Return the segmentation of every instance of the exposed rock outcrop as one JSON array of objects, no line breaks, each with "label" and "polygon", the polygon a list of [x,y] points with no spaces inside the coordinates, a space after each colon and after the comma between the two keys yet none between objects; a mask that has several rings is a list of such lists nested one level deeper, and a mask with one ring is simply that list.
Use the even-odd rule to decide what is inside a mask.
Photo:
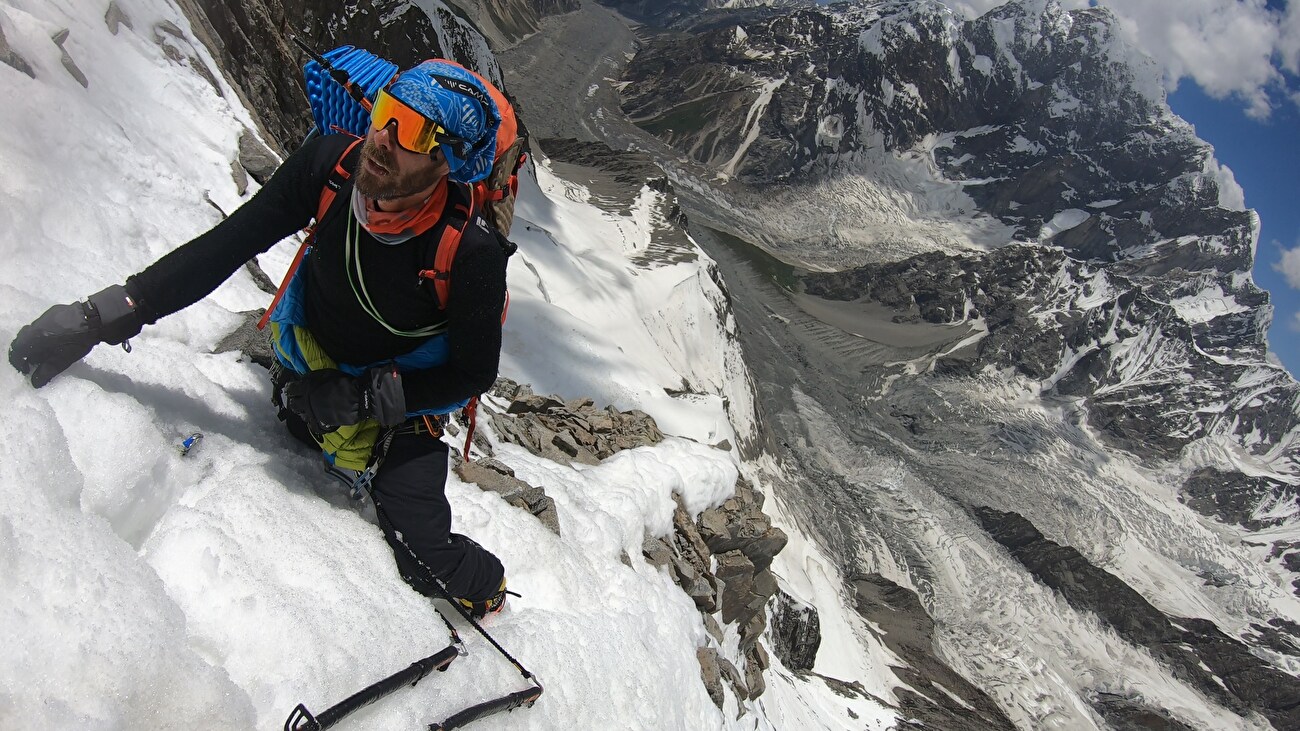
[{"label": "exposed rock outcrop", "polygon": [[237,162],[247,173],[251,177],[260,184],[264,184],[270,177],[279,165],[279,160],[275,154],[249,130],[245,129],[240,133],[238,157]]},{"label": "exposed rock outcrop", "polygon": [[259,309],[241,313],[244,319],[236,329],[222,338],[214,348],[213,353],[238,352],[245,358],[267,369],[271,367],[274,358],[269,338],[265,332],[255,327],[266,310]]},{"label": "exposed rock outcrop", "polygon": [[1261,476],[1249,476],[1238,471],[1224,471],[1213,468],[1202,468],[1191,474],[1185,482],[1180,498],[1186,504],[1204,515],[1214,517],[1226,523],[1234,523],[1253,531],[1276,526],[1286,521],[1284,517],[1261,518],[1256,515],[1258,506],[1267,502],[1277,501],[1300,505],[1300,487]]},{"label": "exposed rock outcrop", "polygon": [[121,9],[116,0],[110,0],[104,16],[106,27],[115,35],[117,35],[121,27],[125,26],[128,30],[134,28],[132,21]]},{"label": "exposed rock outcrop", "polygon": [[558,514],[553,501],[542,488],[532,486],[525,482],[516,478],[512,469],[495,459],[489,458],[466,462],[458,459],[455,467],[457,475],[466,481],[476,484],[482,489],[498,493],[508,503],[524,510],[535,516],[549,529],[558,536],[561,532]]},{"label": "exposed rock outcrop", "polygon": [[7,40],[4,33],[3,25],[0,25],[0,61],[34,79],[35,73],[29,62],[14,50]]},{"label": "exposed rock outcrop", "polygon": [[940,728],[949,731],[1013,731],[1016,727],[989,696],[964,679],[935,655],[933,647],[934,622],[926,612],[915,593],[878,574],[861,574],[851,578],[857,612],[872,625],[882,630],[881,641],[909,664],[905,667],[892,667],[893,672],[907,685],[894,688],[905,717],[922,722],[917,728]]},{"label": "exposed rock outcrop", "polygon": [[1099,692],[1092,700],[1092,705],[1103,717],[1110,728],[1116,731],[1196,731],[1195,728],[1173,718],[1166,712],[1145,706],[1140,698],[1134,698]]},{"label": "exposed rock outcrop", "polygon": [[563,463],[595,464],[621,450],[656,444],[664,438],[651,416],[639,411],[621,412],[611,406],[604,409],[595,408],[591,399],[576,399],[566,403],[554,397],[535,395],[529,386],[516,384],[508,379],[500,379],[492,392],[511,403],[503,414],[490,410],[492,425],[505,440],[518,444],[541,456]]},{"label": "exposed rock outcrop", "polygon": [[784,666],[795,671],[812,671],[821,640],[819,615],[815,607],[801,602],[782,591],[778,590],[770,605],[772,630],[771,634],[774,639],[773,650]]},{"label": "exposed rock outcrop", "polygon": [[[787,536],[762,513],[763,496],[741,479],[733,497],[693,518],[678,497],[671,537],[645,537],[642,554],[650,564],[664,568],[701,611],[708,626],[714,613],[737,628],[745,666],[741,670],[710,648],[700,648],[702,673],[716,703],[722,702],[713,679],[724,676],[739,699],[757,698],[766,686],[761,674],[769,665],[767,651],[758,643],[768,624],[765,608],[779,588],[769,567],[775,555],[787,544]],[[530,387],[502,378],[495,385],[490,395],[508,403],[503,410],[484,401],[479,414],[486,414],[498,439],[524,447],[534,454],[563,463],[594,464],[622,450],[656,444],[665,438],[652,417],[642,412],[595,407],[591,399],[562,400],[558,397],[534,394]],[[517,498],[523,507],[546,521],[546,511],[555,512],[548,499],[534,493],[540,490],[514,478],[506,467],[489,458],[456,467],[463,479]],[[483,452],[491,451],[486,442],[475,442]]]},{"label": "exposed rock outcrop", "polygon": [[51,40],[59,47],[61,54],[61,63],[67,72],[84,88],[89,88],[89,81],[70,53],[65,44],[70,35],[70,29],[64,28],[52,35]]},{"label": "exposed rock outcrop", "polygon": [[762,496],[741,480],[737,484],[736,495],[721,506],[708,509],[694,521],[680,504],[674,516],[674,534],[669,538],[647,538],[642,553],[650,563],[667,568],[676,581],[706,616],[718,611],[723,623],[736,625],[745,667],[733,684],[738,697],[754,699],[766,688],[760,674],[769,666],[767,651],[759,642],[767,626],[765,607],[778,590],[776,579],[768,568],[772,558],[788,540],[761,512]]},{"label": "exposed rock outcrop", "polygon": [[358,45],[405,68],[428,57],[449,57],[498,82],[501,75],[482,35],[455,6],[437,1],[428,4],[430,13],[405,0],[385,0],[356,4],[321,3],[316,0],[243,0],[234,4],[218,0],[177,0],[190,19],[197,38],[209,48],[245,106],[254,111],[264,128],[263,137],[284,152],[297,148],[311,126],[302,77],[299,71],[306,59],[288,39],[291,33],[321,52],[345,44]]}]

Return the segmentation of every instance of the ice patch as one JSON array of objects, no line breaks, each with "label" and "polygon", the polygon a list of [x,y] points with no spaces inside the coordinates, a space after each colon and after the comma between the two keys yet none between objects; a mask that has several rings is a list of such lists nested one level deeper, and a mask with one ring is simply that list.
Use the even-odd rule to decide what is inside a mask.
[{"label": "ice patch", "polygon": [[1080,209],[1067,209],[1056,214],[1051,221],[1044,225],[1040,234],[1040,241],[1046,241],[1062,232],[1073,228],[1081,224],[1091,216],[1088,212]]},{"label": "ice patch", "polygon": [[1172,300],[1169,304],[1183,320],[1191,324],[1200,324],[1208,322],[1225,315],[1249,311],[1250,308],[1238,302],[1233,296],[1225,294],[1220,286],[1214,285],[1197,294]]},{"label": "ice patch", "polygon": [[1044,155],[1047,149],[1040,143],[1031,141],[1021,135],[1017,135],[1012,141],[1009,151],[1014,153],[1027,152],[1036,155]]}]

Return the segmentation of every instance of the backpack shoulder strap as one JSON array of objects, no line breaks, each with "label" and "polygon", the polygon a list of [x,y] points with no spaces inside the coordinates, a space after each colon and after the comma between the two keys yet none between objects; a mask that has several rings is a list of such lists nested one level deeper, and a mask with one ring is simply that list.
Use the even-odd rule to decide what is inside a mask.
[{"label": "backpack shoulder strap", "polygon": [[432,268],[420,270],[419,279],[431,281],[434,286],[437,304],[440,310],[445,310],[449,299],[451,269],[462,239],[465,228],[476,215],[478,204],[474,186],[449,181],[448,202],[444,214],[444,223],[436,248]]},{"label": "backpack shoulder strap", "polygon": [[350,143],[333,167],[321,191],[316,217],[304,230],[306,234],[271,303],[257,324],[257,328],[261,330],[265,328],[288,287],[306,252],[314,242],[315,232],[333,205],[338,193],[351,177],[349,159],[359,148],[362,138],[358,138]]},{"label": "backpack shoulder strap", "polygon": [[353,174],[349,171],[355,167],[355,157],[360,155],[360,146],[365,138],[356,138],[346,148],[333,167],[321,191],[317,213],[314,223],[309,228],[309,233],[314,233],[314,229],[320,225],[331,208],[338,193],[350,179]]}]

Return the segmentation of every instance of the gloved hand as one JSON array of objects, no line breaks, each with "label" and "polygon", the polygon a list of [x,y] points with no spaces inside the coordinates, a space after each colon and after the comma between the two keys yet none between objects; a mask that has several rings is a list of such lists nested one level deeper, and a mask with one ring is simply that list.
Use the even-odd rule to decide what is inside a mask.
[{"label": "gloved hand", "polygon": [[325,434],[346,425],[354,425],[368,418],[374,418],[386,427],[399,425],[406,420],[406,409],[401,377],[393,365],[373,367],[360,377],[353,377],[335,369],[323,369],[315,371],[287,384],[282,391],[286,407],[305,421],[315,434]]},{"label": "gloved hand", "polygon": [[119,345],[139,333],[144,325],[135,302],[122,285],[113,285],[92,296],[85,302],[53,306],[31,324],[20,329],[9,348],[9,363],[25,375],[30,375],[32,386],[40,388],[69,366],[87,355],[99,341]]}]

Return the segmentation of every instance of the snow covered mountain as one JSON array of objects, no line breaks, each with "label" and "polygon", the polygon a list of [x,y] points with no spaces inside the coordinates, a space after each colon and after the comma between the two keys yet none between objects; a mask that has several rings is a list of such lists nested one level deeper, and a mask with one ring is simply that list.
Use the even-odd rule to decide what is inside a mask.
[{"label": "snow covered mountain", "polygon": [[[787,539],[761,511],[763,487],[741,479],[740,447],[756,440],[753,395],[713,263],[675,226],[671,190],[661,178],[579,183],[563,180],[544,157],[522,180],[509,276],[512,296],[500,386],[485,400],[477,459],[448,480],[457,526],[501,555],[519,597],[487,628],[548,685],[541,703],[495,723],[515,728],[757,728],[819,726],[825,708],[883,730],[896,713],[876,698],[840,699],[825,683],[800,681],[767,652],[766,603],[779,589],[769,565]],[[447,644],[436,614],[397,575],[372,515],[350,502],[273,419],[265,370],[231,347],[250,316],[270,301],[261,272],[276,280],[288,266],[297,242],[286,240],[199,303],[150,327],[125,350],[103,346],[38,392],[12,371],[3,376],[7,413],[0,467],[0,563],[7,587],[0,604],[0,721],[3,728],[277,728],[298,701],[317,710]],[[296,125],[282,109],[245,106],[294,86],[261,83],[291,73],[274,65],[280,46],[268,45],[261,62],[236,50],[259,47],[240,25],[269,6],[215,6],[205,15],[169,0],[112,0],[89,10],[82,2],[0,1],[0,85],[16,100],[1,112],[0,218],[6,230],[0,331],[10,336],[51,304],[75,300],[125,277],[212,225],[251,193]],[[452,668],[349,719],[349,728],[415,728],[525,683],[514,670],[462,625],[469,654]],[[457,37],[464,19],[433,2],[422,17],[401,4],[377,23],[394,36],[411,20],[414,44]],[[492,72],[482,36],[474,35],[460,59]],[[813,547],[800,547],[801,560],[829,562]],[[185,453],[176,447],[196,432],[204,437]],[[376,16],[353,7],[362,29]],[[798,569],[783,574],[812,587]]]},{"label": "snow covered mountain", "polygon": [[[759,401],[785,417],[783,437],[815,487],[803,490],[804,523],[851,566],[890,566],[938,619],[983,638],[941,637],[949,654],[980,653],[1014,640],[988,619],[1007,605],[960,583],[994,546],[1066,602],[1174,668],[1174,675],[1237,715],[1263,714],[1277,728],[1295,727],[1297,457],[1297,386],[1266,354],[1269,299],[1250,279],[1259,225],[1229,172],[1166,105],[1155,69],[1127,45],[1104,7],[1066,12],[1052,0],[1022,0],[968,21],[937,2],[863,2],[788,11],[765,9],[669,17],[671,29],[643,39],[617,85],[623,113],[673,153],[663,157],[679,188],[695,195],[689,214],[807,268],[844,270],[803,276],[796,293],[754,299],[755,318],[741,321],[768,362],[774,341],[795,352],[788,367],[750,360],[771,393]],[[1085,683],[1073,695],[1119,728],[1158,707],[1166,727],[1226,727],[1259,722],[1214,720],[1163,691]],[[1130,672],[1079,657],[1088,632],[1073,626],[1063,646],[1022,648],[1052,668],[1087,666],[1112,682]],[[998,699],[1020,725],[1069,728],[1092,722],[1055,703],[1050,711],[1013,692]],[[983,688],[1014,682],[1041,689],[1032,678],[982,662],[962,669]],[[722,269],[729,282],[755,268],[740,259]],[[878,514],[927,527],[900,528]],[[1249,666],[1250,683],[1230,680]],[[1181,644],[1192,660],[1167,651]]]},{"label": "snow covered mountain", "polygon": [[[938,366],[970,375],[987,368],[1006,369],[1038,381],[1046,395],[1083,398],[1092,422],[1114,445],[1137,454],[1188,461],[1193,504],[1230,521],[1259,527],[1296,518],[1298,395],[1296,381],[1266,357],[1265,334],[1272,315],[1267,296],[1249,279],[1259,226],[1232,178],[1190,128],[1168,110],[1154,67],[1126,46],[1104,7],[1066,12],[1055,1],[1011,2],[969,22],[937,3],[868,3],[804,10],[746,23],[726,14],[703,15],[690,34],[651,42],[628,67],[623,107],[635,121],[701,162],[771,196],[821,194],[835,215],[831,243],[817,224],[772,248],[811,264],[876,260],[913,246],[943,251],[902,262],[807,278],[809,293],[845,300],[868,297],[930,323],[970,324],[982,333]],[[844,219],[861,187],[896,188],[884,214],[923,219],[909,232]],[[953,257],[954,236],[929,240],[928,218],[968,222],[967,249],[1021,241],[1035,246]],[[908,161],[924,173],[905,187],[894,174]],[[789,222],[758,215],[758,220],[784,233]],[[990,219],[1005,227],[997,241]]]},{"label": "snow covered mountain", "polygon": [[[671,33],[640,28],[642,48],[621,82],[603,70],[625,62],[618,33],[547,37],[594,14],[543,1],[218,4],[204,0],[0,0],[0,84],[22,103],[0,109],[0,219],[7,231],[0,331],[10,334],[52,303],[70,301],[131,274],[234,208],[306,129],[289,29],[321,47],[358,42],[401,61],[450,54],[494,79],[507,78],[488,45],[515,42],[541,83],[513,89],[539,126],[610,135],[611,146],[543,139],[519,204],[502,382],[487,402],[478,463],[449,480],[458,525],[502,556],[522,597],[488,629],[548,684],[542,702],[482,728],[1260,729],[1297,727],[1300,539],[1294,528],[1293,382],[1263,361],[1267,298],[1248,279],[1256,225],[1212,155],[1167,109],[1100,9],[1065,14],[1051,1],[1019,2],[967,24],[934,3],[841,4],[831,9],[760,7],[699,16],[702,3],[645,4],[646,12],[678,6]],[[9,587],[0,603],[0,727],[276,728],[297,701],[318,709],[442,646],[445,633],[425,601],[399,581],[375,525],[326,482],[270,416],[264,370],[229,349],[229,339],[268,298],[251,266],[204,301],[144,332],[130,355],[104,346],[41,392],[8,374],[0,491],[0,562]],[[523,681],[466,630],[471,656],[356,718],[354,728],[414,728]],[[857,267],[781,289],[802,274],[709,228],[734,231],[818,269]],[[660,139],[623,138],[608,93]],[[289,241],[260,258],[272,280],[289,264]],[[542,59],[540,47],[565,52],[571,74]],[[206,438],[185,457],[172,447],[195,430]]]}]

